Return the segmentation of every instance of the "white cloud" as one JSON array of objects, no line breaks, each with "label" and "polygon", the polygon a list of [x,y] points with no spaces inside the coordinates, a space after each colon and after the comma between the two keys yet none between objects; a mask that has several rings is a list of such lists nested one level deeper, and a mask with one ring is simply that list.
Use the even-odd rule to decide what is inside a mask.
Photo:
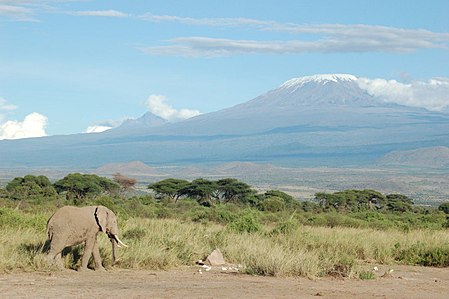
[{"label": "white cloud", "polygon": [[34,137],[38,137],[47,136],[45,129],[48,121],[47,117],[38,113],[34,112],[25,117],[23,121],[8,121],[1,125],[0,126],[0,140],[5,139],[17,139]]},{"label": "white cloud", "polygon": [[120,18],[129,17],[129,15],[125,13],[119,11],[113,10],[100,10],[96,11],[80,11],[70,12],[69,14],[80,16],[85,16],[104,17],[116,17]]},{"label": "white cloud", "polygon": [[141,19],[157,23],[170,22],[200,26],[229,27],[245,27],[263,31],[284,32],[301,36],[301,39],[295,39],[279,41],[275,40],[268,41],[223,39],[203,37],[187,37],[171,39],[168,45],[160,46],[155,46],[139,49],[145,52],[158,55],[189,56],[225,56],[239,54],[255,53],[276,54],[314,52],[328,53],[341,52],[349,53],[360,52],[387,52],[398,53],[411,52],[420,49],[449,49],[449,33],[439,33],[421,29],[407,29],[383,26],[378,26],[358,24],[329,24],[307,25],[243,18],[194,18],[164,15],[144,14]]},{"label": "white cloud", "polygon": [[276,26],[277,22],[245,18],[198,18],[184,17],[168,15],[156,15],[151,13],[147,13],[139,17],[139,18],[143,20],[157,23],[168,22],[172,22],[189,25],[205,26],[224,27],[231,27],[252,26],[257,27],[262,29],[267,27]]},{"label": "white cloud", "polygon": [[29,8],[20,6],[12,5],[3,5],[1,0],[0,5],[0,16],[4,16],[13,19],[23,21],[35,21],[34,14],[35,16],[34,10],[33,10]]},{"label": "white cloud", "polygon": [[[141,47],[140,50],[146,53],[158,55],[177,56],[187,56],[198,57],[205,56],[209,57],[256,53],[269,54],[280,54],[317,53],[342,53],[383,52],[400,53],[411,52],[420,49],[429,49],[436,48],[449,50],[449,34],[438,34],[426,31],[413,37],[408,32],[402,36],[399,33],[399,29],[384,30],[377,32],[372,32],[377,27],[371,28],[366,28],[364,32],[359,29],[353,30],[353,34],[345,28],[340,32],[337,30],[333,31],[329,31],[330,36],[323,35],[314,40],[291,40],[285,41],[273,40],[269,41],[225,39],[202,37],[185,37],[168,40],[168,45],[163,46]],[[311,33],[320,34],[320,30],[309,32]],[[435,35],[435,39],[430,37]]]},{"label": "white cloud", "polygon": [[407,84],[399,82],[395,80],[375,79],[359,78],[357,82],[359,86],[370,94],[374,96],[382,98],[385,102],[390,102],[408,106],[419,107],[434,111],[441,111],[449,107],[449,78],[436,78],[426,81],[414,81]]},{"label": "white cloud", "polygon": [[0,16],[6,17],[18,21],[39,21],[38,16],[39,12],[48,12],[57,13],[58,11],[56,5],[61,3],[68,2],[83,2],[86,0],[0,0]]},{"label": "white cloud", "polygon": [[98,133],[106,131],[111,129],[114,128],[110,126],[94,125],[95,126],[90,126],[86,129],[85,133]]},{"label": "white cloud", "polygon": [[105,120],[99,121],[92,125],[88,127],[85,131],[85,133],[97,133],[109,130],[110,129],[115,128],[119,126],[124,122],[130,118],[128,117],[121,117],[123,118],[112,120]]},{"label": "white cloud", "polygon": [[187,119],[201,114],[199,110],[183,109],[178,110],[166,103],[166,97],[162,95],[152,95],[148,97],[145,103],[148,107],[149,111],[158,116],[172,122]]},{"label": "white cloud", "polygon": [[3,97],[0,97],[0,110],[9,111],[10,111],[14,110],[18,108],[17,106],[11,104],[7,104],[6,98],[5,100]]}]

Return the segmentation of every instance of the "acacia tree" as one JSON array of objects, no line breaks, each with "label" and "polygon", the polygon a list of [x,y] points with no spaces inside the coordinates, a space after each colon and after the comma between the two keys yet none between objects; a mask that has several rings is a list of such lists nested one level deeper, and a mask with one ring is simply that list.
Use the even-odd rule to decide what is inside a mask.
[{"label": "acacia tree", "polygon": [[76,200],[80,201],[85,199],[86,197],[98,195],[102,193],[106,193],[113,194],[119,190],[119,185],[112,181],[106,178],[91,174],[72,173],[68,175],[59,181],[55,182],[54,186],[59,193],[63,192],[67,192],[69,197],[73,196]]},{"label": "acacia tree", "polygon": [[170,178],[148,185],[148,189],[152,189],[156,194],[157,196],[162,197],[168,197],[177,202],[177,201],[183,194],[182,190],[190,184],[187,180],[177,179],[173,178]]},{"label": "acacia tree", "polygon": [[197,201],[206,205],[210,205],[210,201],[216,192],[217,188],[217,185],[215,181],[208,180],[206,179],[200,178],[196,179],[186,186],[180,190],[180,193],[188,197],[197,199]]},{"label": "acacia tree", "polygon": [[227,178],[225,179],[218,180],[216,184],[218,193],[218,199],[222,199],[224,202],[237,201],[241,202],[245,202],[247,197],[255,194],[255,191],[251,189],[249,185],[245,183],[232,178]]},{"label": "acacia tree", "polygon": [[58,194],[50,181],[47,177],[42,175],[38,176],[31,175],[27,175],[23,177],[17,177],[7,184],[6,189],[10,198],[14,200],[28,199],[47,198],[53,198]]}]

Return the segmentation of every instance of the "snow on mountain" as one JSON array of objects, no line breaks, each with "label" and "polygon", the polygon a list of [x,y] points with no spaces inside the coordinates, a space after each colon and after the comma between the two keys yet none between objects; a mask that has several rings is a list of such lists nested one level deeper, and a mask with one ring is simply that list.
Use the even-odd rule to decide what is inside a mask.
[{"label": "snow on mountain", "polygon": [[276,106],[310,106],[341,105],[373,105],[380,102],[359,87],[358,78],[352,75],[346,74],[326,74],[324,75],[317,75],[301,77],[288,80],[277,88],[266,93],[247,103],[251,105],[255,104],[259,106],[261,105]]},{"label": "snow on mountain", "polygon": [[308,83],[313,82],[318,83],[325,84],[329,82],[334,82],[339,83],[347,81],[347,82],[356,81],[358,77],[348,74],[324,74],[318,75],[307,76],[296,78],[291,79],[282,84],[279,88],[285,88],[290,89],[288,88],[294,87],[298,88]]}]

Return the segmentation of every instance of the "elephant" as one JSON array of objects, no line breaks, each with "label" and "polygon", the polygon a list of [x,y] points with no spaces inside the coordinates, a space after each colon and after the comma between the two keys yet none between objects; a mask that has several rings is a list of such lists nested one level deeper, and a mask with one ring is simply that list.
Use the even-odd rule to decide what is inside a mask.
[{"label": "elephant", "polygon": [[47,228],[48,241],[47,239],[48,251],[47,258],[49,263],[58,265],[60,269],[63,268],[61,254],[64,248],[84,243],[84,251],[82,259],[81,266],[78,270],[87,270],[91,254],[95,262],[95,270],[105,270],[101,262],[99,247],[97,241],[97,236],[99,232],[103,232],[107,234],[111,242],[112,248],[112,263],[116,264],[116,253],[117,247],[123,246],[128,247],[118,238],[119,230],[115,214],[109,209],[103,206],[90,206],[82,207],[64,206],[55,212],[48,221]]}]

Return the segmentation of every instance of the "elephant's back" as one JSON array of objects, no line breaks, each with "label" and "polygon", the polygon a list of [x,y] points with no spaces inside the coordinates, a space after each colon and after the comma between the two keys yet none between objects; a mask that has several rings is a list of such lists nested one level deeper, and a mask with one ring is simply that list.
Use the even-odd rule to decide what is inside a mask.
[{"label": "elephant's back", "polygon": [[89,206],[84,207],[64,206],[57,210],[49,219],[47,223],[47,229],[50,229],[56,225],[64,224],[66,225],[73,222],[82,221],[83,218],[88,217],[88,215],[93,214],[95,210],[95,207]]}]

